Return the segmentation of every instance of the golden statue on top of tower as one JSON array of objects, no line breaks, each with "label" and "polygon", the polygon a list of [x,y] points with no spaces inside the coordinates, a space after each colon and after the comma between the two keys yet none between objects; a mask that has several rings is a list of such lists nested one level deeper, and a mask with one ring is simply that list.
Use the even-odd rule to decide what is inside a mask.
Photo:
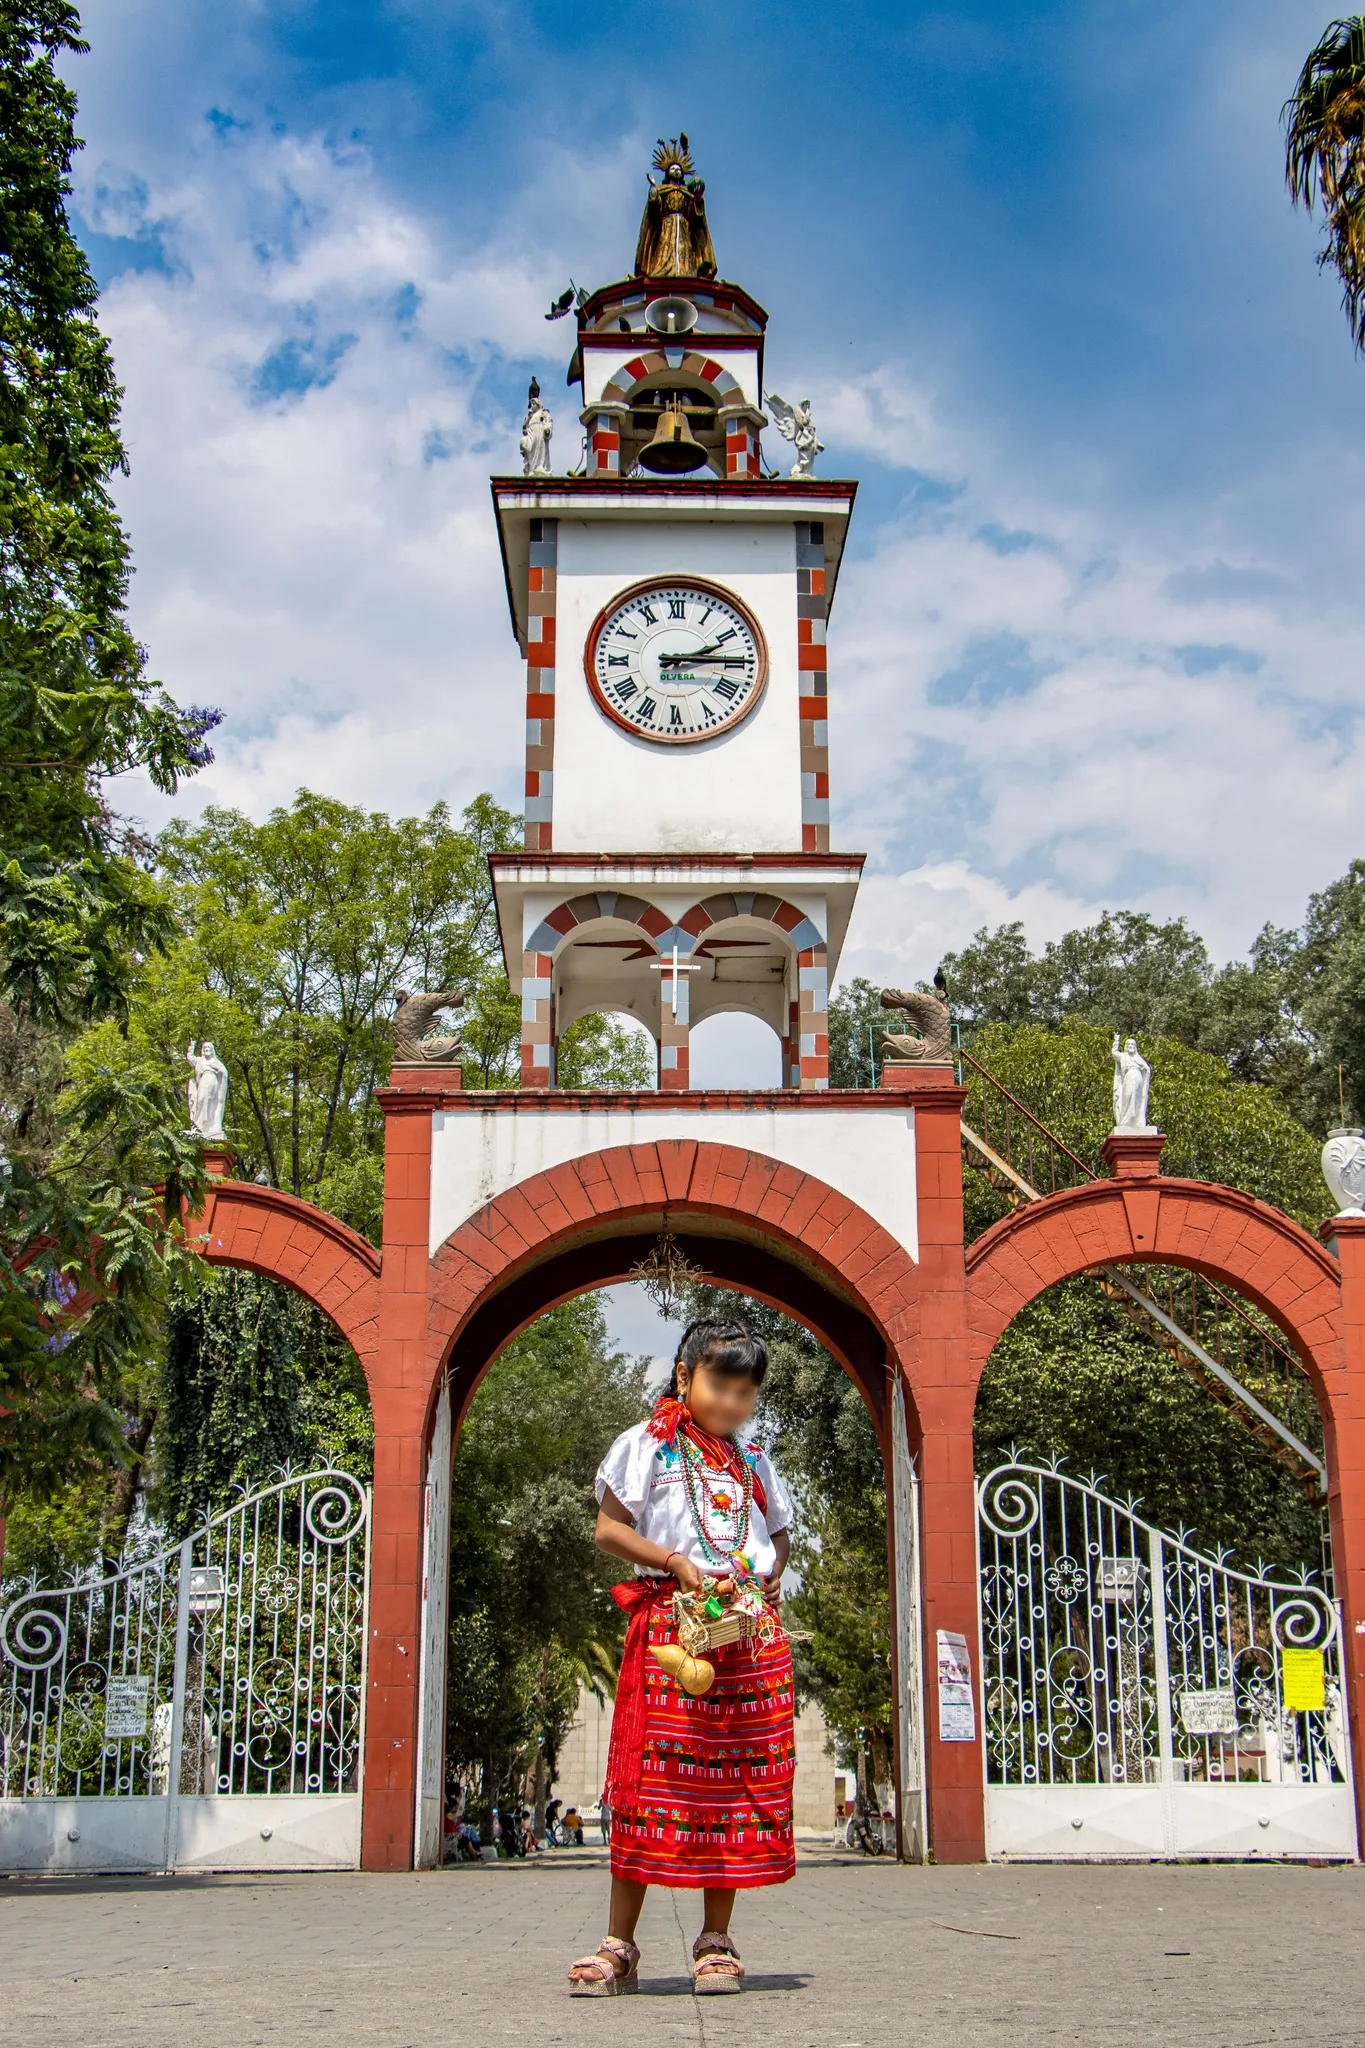
[{"label": "golden statue on top of tower", "polygon": [[694,168],[685,132],[671,140],[659,139],[652,166],[662,174],[657,182],[649,176],[649,190],[641,225],[635,261],[635,275],[658,277],[715,277],[716,263],[705,212],[703,180],[692,175]]}]

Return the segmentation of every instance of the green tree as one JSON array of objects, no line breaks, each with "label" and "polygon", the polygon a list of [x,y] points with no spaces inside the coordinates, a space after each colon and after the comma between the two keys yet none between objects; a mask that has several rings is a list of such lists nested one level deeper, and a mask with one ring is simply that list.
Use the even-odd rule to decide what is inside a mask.
[{"label": "green tree", "polygon": [[144,657],[126,625],[129,547],[110,494],[110,479],[128,466],[119,426],[120,394],[107,341],[96,322],[97,287],[69,224],[70,167],[76,150],[75,95],[58,72],[58,61],[85,52],[76,10],[62,0],[2,0],[0,27],[0,993],[28,1014],[67,1020],[119,1008],[135,952],[163,941],[169,930],[167,909],[106,806],[106,778],[140,766],[165,791],[210,757],[203,743],[218,714],[180,710],[144,673]]},{"label": "green tree", "polygon": [[877,1086],[877,1068],[872,1054],[873,1034],[880,1029],[897,1028],[895,1017],[880,1007],[879,990],[865,978],[859,977],[838,987],[831,998],[828,1011],[829,1086],[836,1088],[869,1088]]},{"label": "green tree", "polygon": [[263,1484],[278,1468],[337,1464],[366,1481],[373,1475],[373,1431],[366,1380],[355,1353],[320,1311],[282,1285],[245,1271],[209,1274],[171,1305],[163,1366],[155,1390],[156,1481],[151,1506],[176,1538],[186,1535],[207,1515],[228,1505],[237,1487]]},{"label": "green tree", "polygon": [[447,1753],[449,1773],[494,1800],[523,1785],[539,1744],[553,1775],[555,1753],[572,1719],[581,1681],[605,1685],[618,1657],[624,1626],[609,1589],[625,1572],[596,1549],[593,1477],[610,1442],[645,1413],[644,1366],[609,1350],[602,1304],[586,1295],[548,1312],[505,1349],[478,1389],[461,1432],[452,1487],[451,1610],[447,1700]]},{"label": "green tree", "polygon": [[[301,790],[293,803],[257,825],[239,812],[209,808],[194,825],[175,824],[157,841],[157,860],[183,936],[165,953],[149,961],[135,988],[129,1024],[122,1033],[109,1023],[89,1033],[76,1054],[83,1067],[105,1064],[165,1078],[183,1075],[188,1041],[211,1039],[229,1069],[228,1129],[239,1154],[236,1171],[322,1205],[378,1241],[382,1204],[383,1115],[374,1091],[386,1082],[392,1059],[391,1020],[400,990],[459,986],[468,992],[459,1027],[469,1048],[467,1080],[480,1086],[518,1086],[520,1019],[502,964],[488,864],[488,853],[517,843],[519,822],[485,795],[470,805],[457,825],[442,804],[423,817],[392,819]],[[643,1085],[642,1043],[611,1020],[588,1016],[565,1034],[564,1063],[570,1085]]]},{"label": "green tree", "polygon": [[393,820],[302,790],[289,809],[277,809],[259,826],[237,812],[210,808],[195,825],[174,825],[157,841],[158,864],[171,890],[184,938],[165,957],[150,964],[135,1001],[133,1044],[166,1070],[182,1069],[189,1039],[211,1038],[229,1069],[231,1132],[241,1154],[237,1171],[324,1206],[377,1237],[381,1201],[383,1117],[373,1091],[386,1081],[391,1061],[391,1019],[400,989],[466,986],[472,1016],[480,1018],[484,993],[502,987],[487,854],[514,842],[516,820],[485,797],[475,800],[457,826],[441,804],[424,817]]},{"label": "green tree", "polygon": [[[1290,1114],[1320,1134],[1340,1115],[1338,1067],[1343,1069],[1348,1109],[1365,1099],[1365,886],[1365,864],[1355,862],[1344,877],[1310,899],[1302,930],[1264,926],[1246,959],[1215,968],[1203,943],[1182,918],[1160,924],[1138,913],[1105,913],[1096,923],[1031,952],[1020,923],[979,930],[969,945],[943,959],[955,1018],[968,1044],[985,1026],[1031,1024],[1052,1029],[1068,1018],[1173,1039],[1221,1059],[1233,1079],[1270,1088]],[[835,1015],[860,1002],[867,1015],[874,992],[863,982],[837,992],[831,1006],[831,1048],[835,1043]]]},{"label": "green tree", "polygon": [[67,1486],[122,1469],[130,1459],[124,1389],[140,1382],[159,1338],[168,1275],[184,1257],[180,1219],[183,1206],[197,1204],[204,1186],[196,1146],[181,1124],[178,1105],[154,1077],[94,1071],[67,1090],[54,1147],[42,1162],[16,1153],[0,1176],[5,1237],[0,1265],[0,1502],[43,1501]]},{"label": "green tree", "polygon": [[[1160,1162],[1165,1173],[1229,1184],[1275,1205],[1311,1229],[1321,1220],[1326,1201],[1315,1140],[1265,1088],[1235,1081],[1224,1060],[1192,1049],[1180,1040],[1139,1033],[1137,1042],[1153,1068],[1151,1114],[1168,1139]],[[993,1025],[978,1032],[970,1044],[974,1058],[1097,1173],[1103,1173],[1102,1144],[1112,1125],[1112,1029],[1071,1016],[1058,1027]],[[968,1068],[965,1120],[979,1131],[987,1120],[980,1079]],[[977,1218],[980,1229],[1002,1209]]]},{"label": "green tree", "polygon": [[1144,1518],[1168,1529],[1187,1528],[1203,1549],[1228,1547],[1247,1565],[1262,1559],[1281,1570],[1321,1566],[1323,1529],[1321,1509],[1308,1501],[1290,1473],[1090,1281],[1077,1278],[1050,1290],[1017,1316],[997,1342],[981,1379],[974,1424],[975,1462],[979,1475],[1014,1453],[1033,1459],[1059,1457],[1077,1477],[1095,1471],[1110,1496],[1138,1498]]},{"label": "green tree", "polygon": [[943,960],[954,1015],[968,1033],[988,1024],[1032,1023],[1054,1027],[1065,1017],[1082,1017],[1127,1030],[1156,1031],[1185,1038],[1197,1032],[1214,969],[1203,942],[1181,918],[1160,925],[1141,912],[1105,912],[1094,926],[1068,933],[1033,956],[1019,922],[978,932],[969,946]]},{"label": "green tree", "polygon": [[1355,860],[1345,875],[1311,898],[1299,934],[1263,933],[1267,953],[1273,947],[1288,1006],[1300,1020],[1313,1054],[1310,1071],[1304,1076],[1304,1092],[1311,1100],[1310,1119],[1319,1130],[1339,1120],[1342,1088],[1347,1115],[1358,1118],[1365,1113],[1365,861]]},{"label": "green tree", "polygon": [[[179,1192],[194,1186],[197,1168],[172,1099],[155,1081],[94,1073],[59,1102],[63,1034],[77,1022],[122,1011],[138,955],[168,941],[172,910],[106,800],[108,778],[141,767],[163,791],[210,758],[204,742],[218,715],[179,709],[144,673],[144,659],[125,622],[129,548],[110,494],[110,478],[125,466],[114,365],[95,318],[96,288],[67,218],[76,99],[57,66],[84,51],[76,11],[61,0],[0,0],[0,1074],[0,1198],[0,1496],[12,1503],[52,1491],[93,1458],[121,1455],[121,1416],[109,1397],[121,1372],[135,1371],[153,1330]],[[152,1180],[165,1179],[170,1205],[162,1209],[149,1192]]]},{"label": "green tree", "polygon": [[1333,20],[1309,54],[1282,115],[1286,133],[1286,178],[1292,202],[1312,214],[1321,201],[1325,239],[1318,266],[1332,265],[1342,282],[1344,308],[1357,349],[1365,351],[1365,18],[1357,16]]}]

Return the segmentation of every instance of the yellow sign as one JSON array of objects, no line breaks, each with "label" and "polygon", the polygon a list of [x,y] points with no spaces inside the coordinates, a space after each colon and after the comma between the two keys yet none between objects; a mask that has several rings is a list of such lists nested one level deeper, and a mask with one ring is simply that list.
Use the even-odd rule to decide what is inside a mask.
[{"label": "yellow sign", "polygon": [[1286,1712],[1322,1711],[1325,1706],[1324,1656],[1322,1650],[1307,1648],[1286,1648],[1281,1651],[1283,1702]]}]

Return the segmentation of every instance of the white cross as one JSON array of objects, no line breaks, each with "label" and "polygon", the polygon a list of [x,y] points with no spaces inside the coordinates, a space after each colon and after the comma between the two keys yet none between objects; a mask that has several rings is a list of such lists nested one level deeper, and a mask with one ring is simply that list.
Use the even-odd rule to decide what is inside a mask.
[{"label": "white cross", "polygon": [[680,961],[678,944],[675,938],[672,949],[671,960],[667,957],[650,963],[652,970],[671,977],[669,998],[675,1023],[678,1015],[677,997],[679,976],[702,971],[702,963]]}]

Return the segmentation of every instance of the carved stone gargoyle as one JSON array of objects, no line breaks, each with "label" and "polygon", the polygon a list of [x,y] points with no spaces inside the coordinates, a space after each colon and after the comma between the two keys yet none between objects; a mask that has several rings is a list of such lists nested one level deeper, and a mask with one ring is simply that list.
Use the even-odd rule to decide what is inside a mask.
[{"label": "carved stone gargoyle", "polygon": [[429,1037],[425,1035],[439,1011],[461,1007],[466,999],[462,990],[411,993],[401,990],[396,991],[398,1006],[392,1021],[393,1039],[393,1062],[394,1066],[456,1065],[462,1052],[462,1040],[458,1035]]},{"label": "carved stone gargoyle", "polygon": [[936,986],[933,992],[882,990],[880,999],[882,1007],[903,1010],[920,1036],[884,1031],[879,1034],[876,1047],[877,1055],[895,1060],[927,1065],[952,1065],[951,1021],[946,992],[936,976]]}]

